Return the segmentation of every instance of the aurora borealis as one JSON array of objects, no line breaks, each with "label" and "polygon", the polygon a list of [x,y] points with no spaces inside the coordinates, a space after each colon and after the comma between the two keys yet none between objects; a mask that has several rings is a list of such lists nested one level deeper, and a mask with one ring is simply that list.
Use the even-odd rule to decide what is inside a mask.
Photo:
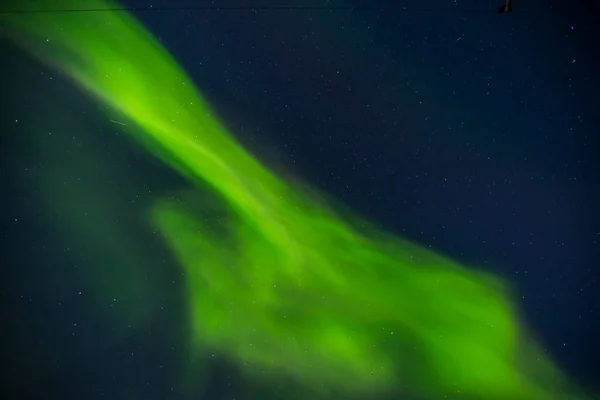
[{"label": "aurora borealis", "polygon": [[[62,72],[120,116],[131,139],[184,177],[193,187],[179,203],[168,198],[156,199],[148,210],[140,210],[148,216],[148,229],[158,229],[184,273],[190,342],[199,356],[213,351],[237,364],[250,378],[269,381],[280,376],[288,377],[322,397],[334,393],[396,393],[435,398],[451,394],[471,399],[514,400],[578,399],[567,380],[521,324],[507,285],[494,276],[471,268],[371,226],[360,217],[343,211],[316,191],[307,191],[276,176],[236,142],[187,74],[151,34],[131,16],[122,12],[89,13],[84,20],[71,14],[29,14],[1,16],[12,39],[45,62]],[[86,2],[86,8],[110,8],[112,3],[98,0]],[[217,221],[207,221],[206,212],[219,214]],[[52,6],[66,9],[71,2],[63,0]],[[144,293],[141,282],[131,282],[131,286]]]}]

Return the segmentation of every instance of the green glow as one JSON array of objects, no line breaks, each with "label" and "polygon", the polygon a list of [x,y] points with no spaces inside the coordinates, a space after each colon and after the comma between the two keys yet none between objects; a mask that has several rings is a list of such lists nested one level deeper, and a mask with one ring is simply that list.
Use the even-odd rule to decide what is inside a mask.
[{"label": "green glow", "polygon": [[[543,400],[581,398],[567,394],[570,385],[520,325],[503,283],[483,272],[471,270],[409,242],[373,228],[349,212],[343,218],[317,196],[298,189],[276,177],[236,143],[187,76],[163,48],[133,17],[123,12],[92,12],[88,13],[41,13],[1,16],[1,23],[9,28],[4,33],[96,95],[114,113],[119,113],[133,139],[187,178],[199,190],[187,195],[185,202],[158,201],[149,212],[150,219],[161,232],[185,271],[192,343],[199,352],[218,352],[234,361],[252,377],[269,381],[283,374],[321,394],[333,392],[404,392],[417,395],[454,396],[482,399]],[[224,218],[207,222],[203,216],[209,205],[200,188],[208,185],[222,203],[209,206],[223,213]],[[51,2],[53,8],[79,8],[82,2],[59,0]],[[100,0],[86,0],[86,8],[111,8],[114,4]],[[50,2],[40,1],[28,6],[40,9]]]}]

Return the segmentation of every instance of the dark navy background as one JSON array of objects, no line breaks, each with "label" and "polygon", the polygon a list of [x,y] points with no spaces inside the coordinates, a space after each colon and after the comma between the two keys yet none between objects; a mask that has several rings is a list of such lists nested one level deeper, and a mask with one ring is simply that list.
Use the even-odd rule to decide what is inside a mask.
[{"label": "dark navy background", "polygon": [[[275,8],[268,2],[219,2],[220,10],[209,2],[132,0],[125,2],[185,68],[237,135],[239,140],[273,166],[282,165],[335,196],[380,225],[467,263],[492,271],[512,281],[526,321],[562,367],[585,384],[600,390],[599,298],[598,265],[600,254],[598,135],[600,129],[599,54],[596,47],[598,8],[575,2],[514,0],[513,13],[501,16],[495,13],[499,3],[484,1],[411,1],[403,8],[393,1],[347,2],[314,2],[315,7]],[[0,284],[3,322],[4,386],[12,398],[95,398],[152,399],[177,398],[178,374],[169,367],[179,360],[177,324],[179,298],[175,289],[165,289],[163,306],[170,310],[151,327],[106,350],[101,329],[85,325],[89,305],[69,294],[68,273],[55,274],[52,267],[65,257],[50,226],[42,226],[18,172],[29,166],[20,163],[17,119],[36,119],[36,89],[45,84],[63,92],[65,108],[78,91],[57,76],[52,83],[39,71],[47,71],[5,42],[0,42],[6,70],[1,76],[2,188],[1,226],[4,275]],[[105,152],[130,173],[141,175],[159,187],[176,177],[106,133],[98,152]],[[233,392],[244,385],[230,366],[214,364],[209,386],[200,391],[211,399],[233,399]],[[73,321],[78,321],[84,336],[72,334]],[[47,347],[63,362],[48,361]],[[263,398],[273,395],[270,388],[263,388]]]}]

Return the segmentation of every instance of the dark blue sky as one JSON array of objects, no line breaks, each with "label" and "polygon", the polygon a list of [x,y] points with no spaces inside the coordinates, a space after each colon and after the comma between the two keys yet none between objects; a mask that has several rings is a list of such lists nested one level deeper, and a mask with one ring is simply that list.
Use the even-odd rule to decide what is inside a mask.
[{"label": "dark blue sky", "polygon": [[596,208],[599,178],[597,159],[598,103],[597,53],[591,50],[594,28],[577,5],[566,6],[560,2],[515,2],[513,14],[497,16],[495,2],[453,1],[406,2],[407,10],[400,10],[391,1],[370,2],[367,10],[256,10],[138,12],[139,17],[158,35],[226,117],[242,141],[268,157],[276,153],[285,165],[291,162],[300,174],[385,226],[469,262],[494,270],[514,281],[529,320],[542,335],[547,348],[582,374],[591,376],[591,363],[598,360],[598,309],[591,304],[598,287],[596,273],[600,235]]},{"label": "dark blue sky", "polygon": [[[258,9],[196,9],[208,2],[131,0],[125,4],[142,9],[134,12],[186,69],[243,143],[275,168],[282,165],[337,197],[379,225],[468,263],[497,273],[513,282],[526,319],[545,347],[567,371],[591,385],[596,379],[600,363],[598,294],[600,247],[598,135],[600,129],[599,56],[594,46],[598,9],[574,2],[514,0],[513,13],[500,16],[495,13],[499,1],[408,1],[404,10],[393,1],[368,1],[369,8],[347,9],[351,2],[314,2],[320,9],[269,9],[267,1]],[[11,171],[26,167],[13,158],[5,157],[0,171],[6,181],[8,205],[2,212],[5,246],[24,249],[33,245],[26,233],[31,227],[15,227],[16,220],[27,221],[31,211],[19,201],[22,197]],[[14,285],[1,292],[8,299],[33,290],[22,276],[17,290]],[[8,250],[10,278],[19,276],[18,255]],[[5,73],[2,93],[22,93]],[[26,113],[27,105],[14,105],[3,110]],[[3,137],[3,152],[12,152],[13,141]],[[46,311],[18,306],[35,316]],[[85,312],[74,307],[56,314],[69,312],[78,315]],[[237,6],[253,2],[223,2],[218,4]],[[3,113],[4,127],[15,114]],[[15,54],[13,68],[23,61]],[[148,168],[132,162],[131,169]],[[157,386],[168,388],[166,380]],[[158,374],[156,380],[169,378]]]}]

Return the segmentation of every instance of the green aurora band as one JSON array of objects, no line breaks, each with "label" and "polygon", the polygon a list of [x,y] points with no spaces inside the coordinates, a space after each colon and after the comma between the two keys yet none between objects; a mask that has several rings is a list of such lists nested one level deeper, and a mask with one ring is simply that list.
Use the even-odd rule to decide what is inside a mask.
[{"label": "green aurora band", "polygon": [[[2,33],[85,88],[135,128],[126,129],[134,140],[188,179],[198,192],[207,185],[223,204],[209,206],[198,193],[190,196],[192,206],[166,199],[157,202],[149,213],[152,222],[161,233],[185,272],[191,344],[198,353],[217,352],[236,364],[251,377],[268,381],[283,376],[325,397],[329,393],[398,393],[421,397],[514,400],[580,399],[569,382],[521,326],[504,284],[494,277],[466,267],[378,229],[350,213],[341,217],[316,192],[294,187],[269,171],[234,140],[190,80],[164,48],[127,12],[109,11],[78,13],[30,13],[1,15]],[[81,8],[83,3],[72,0],[26,2],[32,10]],[[217,225],[198,216],[209,207],[218,209],[226,217]],[[116,4],[100,0],[85,0],[84,7],[92,9],[116,8]]]}]

